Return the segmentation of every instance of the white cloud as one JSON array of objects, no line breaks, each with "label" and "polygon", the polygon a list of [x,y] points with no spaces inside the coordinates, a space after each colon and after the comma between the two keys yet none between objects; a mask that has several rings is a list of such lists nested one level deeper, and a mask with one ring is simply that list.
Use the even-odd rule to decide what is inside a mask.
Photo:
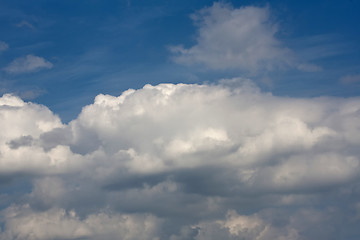
[{"label": "white cloud", "polygon": [[7,50],[9,47],[7,43],[2,41],[0,41],[0,53]]},{"label": "white cloud", "polygon": [[290,67],[303,71],[320,71],[322,68],[314,64],[302,63],[297,57],[292,50],[286,48],[280,40],[276,36],[279,32],[277,23],[273,20],[268,7],[255,7],[251,6],[238,8],[233,8],[230,4],[215,2],[212,7],[205,8],[192,15],[191,17],[198,28],[196,40],[196,44],[188,48],[181,45],[169,47],[170,51],[174,54],[173,59],[176,63],[188,65],[200,64],[212,69],[237,69],[245,72],[256,73],[263,71],[269,71],[277,69],[284,69]]},{"label": "white cloud", "polygon": [[3,127],[2,133],[0,138],[1,144],[5,140],[20,138],[22,136],[26,136],[39,137],[42,133],[50,131],[55,128],[62,126],[60,119],[44,106],[36,104],[24,102],[18,97],[8,94],[4,94],[0,99],[0,103],[1,115],[0,120]]},{"label": "white cloud", "polygon": [[20,98],[8,94],[0,97],[0,123],[2,130],[0,137],[0,173],[19,172],[25,171],[30,173],[37,172],[42,172],[46,174],[53,171],[57,171],[63,168],[69,154],[73,155],[67,146],[58,146],[48,151],[44,150],[39,142],[39,138],[44,134],[55,129],[64,127],[58,117],[52,113],[49,109],[44,106],[36,104],[23,102]]},{"label": "white cloud", "polygon": [[4,69],[7,73],[16,74],[33,72],[38,71],[42,69],[51,69],[54,65],[50,62],[41,57],[29,54],[28,56],[18,58],[14,60],[6,67]]},{"label": "white cloud", "polygon": [[[158,173],[185,168],[193,168],[205,166],[222,166],[226,164],[241,169],[264,164],[268,161],[273,161],[273,167],[289,167],[299,172],[309,164],[316,164],[316,159],[331,159],[339,165],[336,169],[346,176],[353,176],[358,163],[357,152],[350,147],[358,143],[359,130],[357,122],[359,100],[355,98],[347,100],[337,99],[328,99],[337,105],[328,103],[322,99],[290,99],[277,97],[261,93],[245,81],[238,89],[231,89],[223,85],[180,85],[165,84],[154,86],[146,85],[143,89],[126,91],[119,97],[100,95],[96,97],[94,104],[84,107],[78,118],[66,125],[61,124],[60,119],[49,111],[46,107],[24,102],[18,98],[5,94],[0,100],[2,114],[0,120],[4,130],[1,138],[4,163],[11,158],[14,164],[18,158],[20,167],[22,156],[36,154],[38,164],[42,158],[48,159],[47,167],[51,165],[56,166],[65,165],[73,158],[87,159],[106,158],[106,163],[114,171],[113,166],[117,166],[133,173]],[[336,143],[341,144],[342,151],[333,152],[329,146]],[[324,176],[337,178],[334,171],[324,168]],[[304,171],[300,182],[308,178],[312,171]],[[316,171],[313,176],[321,177]],[[318,171],[311,165],[310,169]],[[310,163],[305,159],[313,159]]]},{"label": "white cloud", "polygon": [[[308,99],[279,97],[260,91],[251,81],[242,79],[221,80],[218,85],[176,84],[145,85],[142,89],[126,91],[118,97],[100,94],[95,98],[94,103],[84,107],[78,117],[68,124],[62,124],[59,118],[44,106],[26,102],[12,95],[5,95],[0,98],[0,123],[2,130],[0,137],[0,185],[21,184],[21,179],[26,178],[26,189],[16,195],[10,192],[1,197],[4,206],[16,204],[3,211],[1,220],[6,227],[2,234],[4,239],[12,239],[15,235],[32,240],[29,229],[33,229],[33,239],[65,238],[69,239],[82,236],[86,239],[94,239],[119,233],[127,232],[128,239],[157,239],[193,239],[232,239],[237,237],[267,239],[307,239],[300,224],[279,227],[275,218],[280,212],[272,212],[270,217],[259,212],[274,207],[282,211],[284,205],[297,210],[315,208],[320,204],[338,208],[340,213],[346,210],[347,206],[355,206],[360,192],[356,193],[359,182],[360,98],[316,98]],[[164,219],[168,227],[159,228],[148,223],[147,218]],[[121,218],[124,214],[130,222],[135,211],[138,215],[134,219],[134,228]],[[140,237],[134,233],[148,225],[151,233],[142,232]],[[231,212],[224,220],[223,213],[233,208],[237,213]],[[332,195],[339,197],[340,201],[327,201]],[[109,228],[96,223],[111,221]],[[58,229],[69,227],[67,233]],[[99,213],[99,209],[106,209],[105,214]],[[288,213],[294,217],[298,213]],[[112,222],[124,224],[119,226]],[[94,219],[94,225],[89,224]]]}]

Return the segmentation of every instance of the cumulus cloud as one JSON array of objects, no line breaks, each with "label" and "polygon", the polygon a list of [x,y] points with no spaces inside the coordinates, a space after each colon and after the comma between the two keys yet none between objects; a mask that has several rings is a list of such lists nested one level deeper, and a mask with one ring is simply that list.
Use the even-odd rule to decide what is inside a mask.
[{"label": "cumulus cloud", "polygon": [[3,70],[7,72],[7,73],[16,74],[33,72],[38,71],[42,69],[51,69],[53,66],[53,64],[45,59],[41,57],[29,54],[28,56],[18,58],[14,60],[6,67]]},{"label": "cumulus cloud", "polygon": [[[209,85],[185,84],[175,84],[146,85],[142,89],[125,91],[120,96],[100,95],[96,96],[94,103],[84,107],[78,117],[66,125],[45,106],[23,101],[16,96],[6,95],[0,98],[0,124],[3,129],[0,138],[0,186],[24,185],[20,193],[6,192],[0,199],[4,208],[1,213],[2,239],[13,239],[15,235],[20,239],[113,239],[115,235],[127,239],[329,239],[334,236],[340,239],[358,228],[351,228],[351,221],[357,221],[356,214],[352,218],[348,213],[350,206],[357,206],[359,196],[360,144],[360,99],[323,97],[310,99],[279,97],[261,91],[248,79],[232,79]],[[330,234],[311,230],[312,225],[300,220],[307,218],[309,222],[339,227],[335,216],[342,216],[348,230]]]},{"label": "cumulus cloud", "polygon": [[[43,151],[44,146],[39,145],[39,138],[48,132],[58,128],[64,127],[60,119],[44,106],[25,102],[19,98],[6,93],[0,100],[0,123],[2,127],[2,132],[0,138],[0,167],[0,173],[4,174],[12,172],[21,172],[23,171],[31,173],[36,172],[49,172],[49,168],[58,169],[65,159],[67,160],[67,154],[73,155],[68,147],[59,145],[49,151]],[[56,154],[51,157],[52,153]]]},{"label": "cumulus cloud", "polygon": [[256,7],[250,6],[238,8],[234,8],[229,4],[215,2],[212,6],[201,10],[191,16],[198,29],[195,45],[188,48],[181,45],[170,47],[170,51],[174,53],[173,60],[178,63],[187,65],[200,64],[212,69],[236,69],[247,72],[270,71],[276,69],[281,69],[291,67],[297,68],[302,71],[318,71],[322,69],[314,64],[302,63],[298,61],[294,53],[283,45],[276,35],[278,32],[278,24],[273,20],[268,7]]}]

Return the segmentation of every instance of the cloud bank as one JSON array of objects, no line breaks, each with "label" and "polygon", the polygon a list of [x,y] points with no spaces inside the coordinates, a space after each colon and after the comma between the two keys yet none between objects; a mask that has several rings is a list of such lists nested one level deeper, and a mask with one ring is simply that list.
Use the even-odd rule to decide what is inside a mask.
[{"label": "cloud bank", "polygon": [[260,91],[250,80],[242,79],[221,80],[218,84],[174,84],[147,85],[137,90],[130,89],[117,96],[99,94],[92,104],[84,107],[78,117],[66,125],[45,106],[23,101],[14,95],[5,95],[0,98],[0,123],[2,130],[0,137],[0,187],[4,189],[0,197],[1,239],[173,239],[350,239],[359,234],[357,226],[360,214],[359,201],[360,98],[339,98],[323,97],[308,99],[279,97]]}]

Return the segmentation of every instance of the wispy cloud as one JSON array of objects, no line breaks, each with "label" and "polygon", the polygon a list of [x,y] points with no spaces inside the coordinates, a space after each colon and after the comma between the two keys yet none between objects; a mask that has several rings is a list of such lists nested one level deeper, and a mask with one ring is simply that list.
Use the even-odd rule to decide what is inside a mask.
[{"label": "wispy cloud", "polygon": [[34,25],[30,23],[27,21],[24,20],[15,25],[18,27],[26,27],[31,29],[35,29]]},{"label": "wispy cloud", "polygon": [[38,71],[42,69],[51,69],[54,65],[50,62],[41,57],[33,55],[31,55],[31,54],[24,57],[21,57],[14,60],[6,67],[3,70],[7,72],[7,73],[16,74],[33,72]]},{"label": "wispy cloud", "polygon": [[321,35],[316,35],[304,37],[293,39],[289,42],[293,48],[297,49],[301,49],[301,51],[298,51],[297,54],[301,59],[308,61],[316,61],[338,56],[351,52],[352,48],[350,46],[354,44],[346,41],[340,37],[335,35],[327,34],[323,34]]},{"label": "wispy cloud", "polygon": [[7,50],[9,47],[9,46],[6,42],[0,41],[0,53]]},{"label": "wispy cloud", "polygon": [[360,82],[360,74],[356,74],[358,75],[348,75],[341,77],[339,81],[342,83],[349,84],[353,83]]}]

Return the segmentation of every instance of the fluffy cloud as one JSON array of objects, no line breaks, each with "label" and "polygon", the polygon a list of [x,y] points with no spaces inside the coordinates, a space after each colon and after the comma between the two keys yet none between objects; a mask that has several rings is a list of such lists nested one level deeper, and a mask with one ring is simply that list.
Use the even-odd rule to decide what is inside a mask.
[{"label": "fluffy cloud", "polygon": [[53,64],[50,62],[41,57],[29,54],[28,56],[18,58],[14,60],[6,67],[3,69],[8,73],[15,74],[33,72],[38,71],[41,69],[49,69],[53,67]]},{"label": "fluffy cloud", "polygon": [[295,55],[290,49],[286,48],[276,36],[278,32],[278,26],[273,20],[267,7],[262,8],[249,6],[250,7],[233,8],[231,5],[222,3],[214,3],[211,7],[205,8],[192,15],[191,17],[198,28],[196,43],[194,46],[187,48],[181,45],[177,46],[171,46],[170,51],[174,53],[173,60],[178,63],[188,65],[197,64],[201,64],[213,69],[236,69],[248,72],[268,71],[290,67],[296,68],[302,71],[319,71],[321,68],[313,64],[299,62]]},{"label": "fluffy cloud", "polygon": [[[93,104],[84,107],[78,117],[66,125],[60,119],[44,106],[24,101],[12,95],[4,95],[0,100],[0,125],[4,128],[0,137],[0,187],[18,186],[19,192],[5,191],[0,200],[2,206],[1,221],[4,226],[1,237],[5,239],[72,239],[112,239],[115,235],[127,239],[265,239],[311,239],[313,235],[318,239],[329,239],[331,235],[316,231],[301,221],[305,212],[308,218],[319,216],[314,221],[320,224],[325,218],[332,227],[339,224],[331,209],[335,209],[349,228],[356,217],[345,214],[351,206],[358,207],[359,188],[360,98],[331,98],[325,97],[309,99],[279,97],[260,91],[251,81],[242,79],[222,80],[216,85],[174,84],[147,85],[138,90],[127,90],[118,97],[100,94],[95,99]],[[332,235],[342,239],[347,235],[342,231]]]}]

